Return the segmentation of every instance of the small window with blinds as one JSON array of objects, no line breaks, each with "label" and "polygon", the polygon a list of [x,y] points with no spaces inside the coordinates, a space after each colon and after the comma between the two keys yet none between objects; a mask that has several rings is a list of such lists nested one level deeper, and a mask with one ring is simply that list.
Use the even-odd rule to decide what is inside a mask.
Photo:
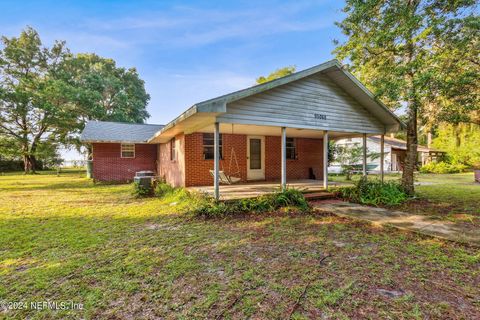
[{"label": "small window with blinds", "polygon": [[121,158],[135,158],[135,144],[121,144]]}]

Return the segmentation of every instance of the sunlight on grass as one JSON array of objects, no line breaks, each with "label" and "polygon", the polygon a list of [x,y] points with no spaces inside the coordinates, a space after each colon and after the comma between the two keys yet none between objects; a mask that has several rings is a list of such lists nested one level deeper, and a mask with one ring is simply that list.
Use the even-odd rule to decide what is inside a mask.
[{"label": "sunlight on grass", "polygon": [[[370,225],[331,215],[273,213],[221,219],[195,219],[182,213],[192,204],[175,194],[160,198],[137,199],[132,194],[132,185],[94,184],[79,171],[65,171],[58,178],[54,172],[35,175],[8,174],[0,177],[0,301],[71,300],[85,304],[85,310],[42,311],[18,310],[0,313],[4,317],[37,319],[118,318],[216,318],[224,312],[226,318],[285,318],[309,279],[314,281],[293,317],[299,319],[324,314],[339,318],[357,318],[366,312],[373,312],[373,317],[407,318],[420,314],[433,317],[443,308],[467,318],[480,311],[471,298],[479,295],[480,272],[478,268],[480,257],[476,249],[386,228],[375,228]],[[398,287],[414,295],[414,299],[393,300],[377,296],[375,288]],[[318,261],[328,253],[330,257],[320,265]],[[440,308],[437,296],[446,301]],[[425,292],[424,282],[433,291]],[[462,305],[457,299],[461,295]]]}]

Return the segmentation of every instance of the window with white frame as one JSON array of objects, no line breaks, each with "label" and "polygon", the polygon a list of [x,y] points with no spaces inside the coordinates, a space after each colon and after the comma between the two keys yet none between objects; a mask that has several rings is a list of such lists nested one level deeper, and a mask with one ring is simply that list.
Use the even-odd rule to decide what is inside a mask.
[{"label": "window with white frame", "polygon": [[121,158],[135,158],[135,144],[121,144]]}]

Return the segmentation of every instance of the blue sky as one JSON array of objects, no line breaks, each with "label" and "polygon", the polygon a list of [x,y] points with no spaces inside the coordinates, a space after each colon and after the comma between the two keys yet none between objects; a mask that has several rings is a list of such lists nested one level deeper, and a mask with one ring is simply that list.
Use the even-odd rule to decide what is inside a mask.
[{"label": "blue sky", "polygon": [[137,68],[141,77],[146,83],[146,90],[152,97],[147,109],[152,116],[146,122],[165,124],[194,103],[252,85],[258,75],[265,75],[279,67],[293,65],[299,70],[312,66],[333,58],[333,40],[342,37],[334,22],[341,20],[343,2],[339,1],[119,1],[18,1],[0,1],[0,35],[15,36],[28,25],[39,31],[45,45],[49,45],[56,39],[65,40],[73,53],[94,52],[105,57],[113,58],[119,66]]}]

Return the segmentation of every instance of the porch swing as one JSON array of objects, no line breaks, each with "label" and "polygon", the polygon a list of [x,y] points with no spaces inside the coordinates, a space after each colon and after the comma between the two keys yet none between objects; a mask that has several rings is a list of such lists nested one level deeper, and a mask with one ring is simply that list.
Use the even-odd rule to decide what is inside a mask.
[{"label": "porch swing", "polygon": [[[238,162],[236,153],[234,148],[232,145],[230,152],[229,165],[227,174],[224,169],[223,159],[220,161],[222,169],[219,172],[219,183],[231,185],[236,183],[241,180],[240,174],[240,170]],[[210,174],[214,179],[215,175],[214,170],[209,170]],[[235,171],[232,172],[232,168],[233,164],[235,167]],[[234,132],[233,124],[232,125],[232,136]]]}]

